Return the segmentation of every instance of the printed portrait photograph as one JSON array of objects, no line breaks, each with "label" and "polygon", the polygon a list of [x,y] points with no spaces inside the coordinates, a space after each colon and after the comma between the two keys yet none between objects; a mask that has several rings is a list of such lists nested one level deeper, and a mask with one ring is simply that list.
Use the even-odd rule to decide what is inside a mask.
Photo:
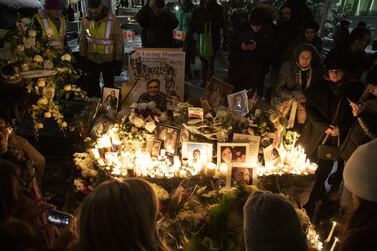
[{"label": "printed portrait photograph", "polygon": [[227,97],[227,95],[232,93],[234,87],[233,86],[214,77],[212,77],[209,81],[209,82],[203,94],[202,99],[208,101],[209,105],[213,108],[226,105]]},{"label": "printed portrait photograph", "polygon": [[218,164],[224,163],[228,164],[241,165],[247,163],[249,152],[249,144],[247,143],[218,143],[217,150],[217,154]]},{"label": "printed portrait photograph", "polygon": [[120,96],[121,90],[118,88],[114,88],[104,87],[103,90],[102,99],[102,103],[104,107],[108,110],[113,110],[118,111],[119,101],[120,103]]},{"label": "printed portrait photograph", "polygon": [[249,112],[248,103],[247,91],[245,90],[240,92],[239,92],[229,95],[227,95],[228,105],[229,109],[241,116],[245,115]]},{"label": "printed portrait photograph", "polygon": [[265,161],[265,163],[269,163],[273,165],[275,165],[280,162],[281,162],[281,157],[279,151],[275,146],[271,144],[267,147],[263,149],[263,153]]},{"label": "printed portrait photograph", "polygon": [[195,163],[205,162],[213,160],[212,159],[213,145],[209,143],[189,142],[183,142],[182,145],[182,156],[186,158],[190,159]]},{"label": "printed portrait photograph", "polygon": [[150,142],[148,142],[147,147],[148,153],[149,151],[152,157],[156,157],[160,154],[161,144],[162,146],[162,141],[158,140],[154,140]]},{"label": "printed portrait photograph", "polygon": [[161,141],[162,143],[161,148],[165,149],[167,154],[170,155],[176,155],[179,143],[180,129],[177,127],[168,126],[168,125],[159,124],[157,127],[156,134],[156,139]]},{"label": "printed portrait photograph", "polygon": [[250,167],[249,167],[232,166],[232,167],[231,171],[227,177],[227,184],[230,184],[230,186],[233,186],[237,184],[243,183],[246,185],[253,185],[256,179],[256,176],[257,172],[256,168]]}]

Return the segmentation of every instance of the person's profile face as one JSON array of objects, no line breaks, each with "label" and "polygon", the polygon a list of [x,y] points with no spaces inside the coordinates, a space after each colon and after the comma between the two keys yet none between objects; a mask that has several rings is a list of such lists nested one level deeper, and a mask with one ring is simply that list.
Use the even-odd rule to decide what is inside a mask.
[{"label": "person's profile face", "polygon": [[250,180],[250,172],[248,168],[237,168],[235,172],[234,177],[237,181],[243,181],[247,184],[249,184]]},{"label": "person's profile face", "polygon": [[306,68],[310,66],[311,65],[312,55],[310,51],[302,51],[299,56],[298,58],[298,62],[301,67]]},{"label": "person's profile face", "polygon": [[147,91],[150,96],[154,96],[158,94],[159,90],[159,83],[156,81],[154,81],[150,83],[149,84],[147,88]]},{"label": "person's profile face", "polygon": [[231,149],[229,147],[225,147],[227,148],[224,148],[221,154],[222,161],[226,163],[231,163],[233,158],[233,155]]}]

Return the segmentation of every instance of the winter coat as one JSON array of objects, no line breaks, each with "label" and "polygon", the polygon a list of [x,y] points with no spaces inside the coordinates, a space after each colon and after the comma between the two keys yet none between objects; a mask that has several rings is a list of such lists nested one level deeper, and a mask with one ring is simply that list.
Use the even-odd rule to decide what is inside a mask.
[{"label": "winter coat", "polygon": [[142,42],[142,46],[146,48],[173,48],[173,30],[178,26],[178,21],[174,14],[167,9],[163,9],[158,15],[147,5],[142,7],[139,11],[135,16],[135,18],[142,27],[143,28],[141,36]]},{"label": "winter coat", "polygon": [[373,217],[375,218],[370,219],[368,223],[362,227],[356,228],[351,229],[345,234],[340,243],[339,251],[377,251],[377,241],[376,237],[377,229],[377,217]]},{"label": "winter coat", "polygon": [[377,98],[372,98],[374,99],[369,100],[364,103],[364,111],[358,115],[357,119],[354,123],[340,149],[341,156],[344,161],[348,160],[357,147],[370,141],[376,138],[377,134]]},{"label": "winter coat", "polygon": [[[274,52],[276,48],[274,43],[275,39],[275,28],[272,23],[264,25],[259,32],[253,32],[248,22],[243,22],[237,27],[232,36],[231,49],[229,56],[229,69],[228,71],[230,84],[235,86],[235,91],[252,88],[254,91],[264,86],[263,85],[265,74],[275,58]],[[241,49],[241,44],[252,40],[256,42],[256,48],[252,51],[245,51]]]},{"label": "winter coat", "polygon": [[[79,49],[80,51],[80,56],[85,57],[91,61],[98,64],[111,62],[118,61],[118,62],[123,60],[123,40],[122,31],[118,20],[114,14],[113,19],[111,38],[114,42],[113,43],[114,48],[112,54],[99,54],[90,50],[90,46],[88,46],[88,42],[86,38],[86,30],[84,27],[87,18],[89,21],[91,18],[89,15],[82,20],[81,28]],[[107,18],[108,10],[105,6],[102,15],[101,13],[101,18],[97,21],[99,22]]]},{"label": "winter coat", "polygon": [[275,94],[282,97],[291,96],[291,92],[294,90],[301,90],[305,89],[305,90],[309,88],[311,84],[316,83],[322,78],[321,71],[317,68],[311,66],[309,70],[309,77],[310,81],[306,85],[302,86],[300,83],[302,70],[298,64],[298,58],[302,51],[306,50],[310,50],[312,53],[312,65],[318,65],[319,57],[318,53],[313,46],[307,44],[303,44],[298,47],[292,60],[284,62],[280,70],[278,78],[274,88]]},{"label": "winter coat", "polygon": [[215,52],[220,49],[221,43],[221,28],[223,28],[225,19],[224,17],[223,8],[213,0],[207,4],[207,7],[200,6],[193,11],[192,16],[192,21],[191,23],[193,28],[193,32],[201,33],[205,33],[205,26],[211,23],[211,28],[212,40],[213,48]]},{"label": "winter coat", "polygon": [[[326,130],[331,125],[337,125],[339,128],[340,145],[343,142],[348,132],[355,120],[350,106],[347,99],[348,98],[354,102],[358,100],[362,93],[364,87],[361,82],[353,80],[348,81],[344,81],[336,85],[327,80],[322,80],[317,85],[313,85],[305,92],[306,98],[306,107],[307,119],[301,136],[299,142],[304,148],[309,157],[314,160],[316,158],[315,154],[316,150],[322,139]],[[332,145],[337,145],[337,137],[329,137],[327,144]],[[340,101],[339,110],[334,122],[335,114]]]}]

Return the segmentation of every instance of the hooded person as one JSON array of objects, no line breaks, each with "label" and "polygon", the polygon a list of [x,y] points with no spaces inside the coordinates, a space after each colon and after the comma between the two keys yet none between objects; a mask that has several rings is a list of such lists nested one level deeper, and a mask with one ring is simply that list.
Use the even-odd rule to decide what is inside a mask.
[{"label": "hooded person", "polygon": [[244,215],[244,234],[246,251],[281,251],[285,250],[296,251],[304,251],[308,250],[306,238],[297,214],[291,203],[286,199],[280,195],[274,194],[268,191],[255,191],[250,195],[245,204],[243,209]]},{"label": "hooded person", "polygon": [[362,145],[352,154],[345,167],[343,175],[344,182],[344,186],[348,191],[352,193],[353,205],[352,211],[347,220],[340,243],[339,251],[348,251],[355,250],[362,251],[377,250],[377,241],[376,237],[377,227],[377,170],[375,165],[377,161],[377,156],[376,152],[377,146],[377,140],[374,140],[366,144]]},{"label": "hooded person", "polygon": [[60,49],[64,49],[65,37],[65,23],[64,18],[62,14],[62,5],[60,0],[46,0],[43,9],[39,10],[39,11],[34,17],[38,24],[40,28],[42,38],[46,40],[49,46]]}]

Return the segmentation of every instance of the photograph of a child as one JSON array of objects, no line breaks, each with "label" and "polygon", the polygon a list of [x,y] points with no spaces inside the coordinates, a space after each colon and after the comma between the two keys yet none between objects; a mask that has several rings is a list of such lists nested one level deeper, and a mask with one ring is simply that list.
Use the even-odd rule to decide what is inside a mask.
[{"label": "photograph of a child", "polygon": [[213,148],[212,144],[208,143],[190,142],[183,142],[182,145],[182,156],[192,160],[195,164],[196,163],[211,161],[212,160],[212,156]]},{"label": "photograph of a child", "polygon": [[249,112],[248,103],[247,91],[245,90],[240,92],[239,92],[231,94],[232,95],[227,95],[228,102],[228,106],[232,111],[241,116],[242,116],[248,113]]},{"label": "photograph of a child", "polygon": [[162,146],[166,151],[167,154],[172,155],[176,155],[179,142],[179,135],[180,129],[176,127],[173,127],[159,124],[157,127],[156,134],[157,132],[156,138],[161,141],[162,141]]},{"label": "photograph of a child", "polygon": [[209,81],[209,82],[206,88],[202,97],[202,100],[206,100],[212,108],[215,108],[224,105],[226,105],[226,98],[228,94],[231,94],[234,87],[214,77],[212,77]]},{"label": "photograph of a child", "polygon": [[233,166],[235,167],[232,167],[230,178],[228,175],[227,179],[230,179],[230,182],[226,182],[232,186],[240,182],[245,184],[246,185],[252,185],[253,183],[254,175],[257,173],[254,173],[254,168],[250,167],[243,167]]},{"label": "photograph of a child", "polygon": [[118,110],[120,93],[120,89],[118,88],[113,88],[105,87],[103,88],[102,103],[107,109],[112,110]]},{"label": "photograph of a child", "polygon": [[218,163],[227,163],[225,164],[236,163],[243,164],[247,162],[249,151],[249,144],[247,143],[218,143],[218,148],[217,153]]}]

